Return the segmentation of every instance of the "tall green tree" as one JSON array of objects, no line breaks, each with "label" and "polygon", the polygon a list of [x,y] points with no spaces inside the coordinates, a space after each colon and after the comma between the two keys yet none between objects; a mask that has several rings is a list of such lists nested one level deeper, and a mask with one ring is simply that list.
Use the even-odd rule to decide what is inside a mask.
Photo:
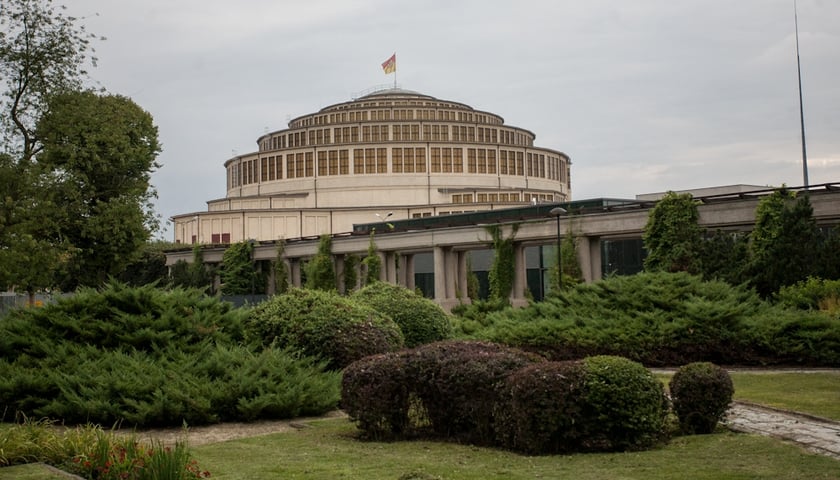
[{"label": "tall green tree", "polygon": [[793,192],[783,188],[761,199],[756,210],[756,222],[751,236],[750,251],[750,274],[752,286],[763,296],[767,297],[778,291],[780,287],[790,285],[802,280],[818,271],[817,261],[820,257],[820,249],[819,234],[813,214],[813,209],[807,194],[798,196]]},{"label": "tall green tree", "polygon": [[515,271],[514,246],[514,240],[519,228],[519,224],[513,224],[510,237],[504,239],[502,225],[493,225],[486,227],[486,231],[491,235],[492,242],[491,245],[494,251],[494,256],[491,268],[488,274],[489,281],[490,299],[504,303],[508,302],[513,288]]},{"label": "tall green tree", "polygon": [[4,0],[0,5],[0,81],[2,85],[0,96],[0,208],[0,288],[16,288],[30,292],[54,285],[53,272],[65,262],[72,248],[59,230],[62,205],[57,205],[44,193],[53,191],[54,178],[35,159],[44,146],[36,131],[36,124],[48,109],[48,100],[58,93],[80,89],[87,74],[86,65],[95,65],[95,58],[90,57],[92,36],[74,18],[55,8],[51,0]]},{"label": "tall green tree", "polygon": [[95,66],[96,58],[89,55],[93,50],[91,43],[94,36],[88,33],[76,18],[65,15],[62,7],[56,8],[51,0],[4,0],[0,5],[0,76],[5,85],[0,105],[2,112],[0,123],[6,153],[12,154],[18,162],[31,162],[40,150],[41,144],[36,132],[36,124],[48,109],[49,98],[64,92],[79,90],[87,74],[86,68],[88,64]]},{"label": "tall green tree", "polygon": [[284,257],[285,249],[285,239],[281,239],[277,241],[276,252],[276,257],[273,265],[274,271],[274,294],[282,294],[287,292],[290,286],[289,277],[289,267]]},{"label": "tall green tree", "polygon": [[375,231],[371,231],[369,243],[366,257],[361,262],[365,270],[364,285],[369,285],[380,280],[382,265],[382,261],[378,253],[374,237]]},{"label": "tall green tree", "polygon": [[336,291],[337,287],[335,269],[333,262],[331,248],[331,239],[330,235],[326,234],[320,237],[319,245],[315,256],[310,259],[306,264],[306,288],[328,291]]},{"label": "tall green tree", "polygon": [[264,292],[264,288],[260,284],[261,277],[253,260],[253,243],[245,241],[233,244],[226,249],[223,255],[222,264],[219,272],[221,283],[221,294],[226,295],[244,295],[260,293]]},{"label": "tall green tree", "polygon": [[679,194],[669,191],[656,205],[650,212],[643,236],[644,244],[648,254],[644,262],[645,269],[649,271],[661,271],[674,272],[685,271],[691,273],[696,273],[698,268],[697,262],[698,248],[701,238],[701,230],[698,224],[699,216],[696,202],[689,193]]},{"label": "tall green tree", "polygon": [[112,276],[120,273],[139,256],[141,250],[158,226],[152,203],[157,194],[150,183],[151,173],[160,166],[155,162],[160,149],[156,127],[150,114],[126,97],[115,95],[101,95],[91,92],[68,92],[53,96],[48,101],[49,109],[38,122],[36,132],[44,147],[37,157],[39,167],[53,178],[53,188],[44,194],[56,205],[61,205],[60,236],[73,247],[61,282],[66,290],[80,286],[99,286]]}]

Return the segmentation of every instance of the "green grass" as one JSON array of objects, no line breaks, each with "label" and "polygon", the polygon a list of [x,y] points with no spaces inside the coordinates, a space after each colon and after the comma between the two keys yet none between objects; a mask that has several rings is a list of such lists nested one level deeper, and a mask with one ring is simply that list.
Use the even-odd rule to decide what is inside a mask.
[{"label": "green grass", "polygon": [[735,389],[735,400],[746,401],[783,409],[807,413],[835,420],[840,421],[840,372],[798,373],[769,373],[765,374],[744,372],[733,372],[731,376]]},{"label": "green grass", "polygon": [[42,464],[30,464],[26,465],[20,465],[0,468],[0,480],[47,480],[62,479],[67,480],[67,475],[55,472]]},{"label": "green grass", "polygon": [[837,479],[840,474],[840,461],[810,454],[796,446],[765,437],[725,432],[711,435],[676,438],[662,448],[644,452],[531,457],[494,449],[423,441],[384,443],[359,441],[354,437],[356,428],[345,418],[312,422],[312,427],[297,431],[197,447],[192,450],[200,464],[212,472],[212,478],[225,480],[281,478],[286,479],[338,479],[395,480],[415,473],[414,478],[460,480],[502,478],[506,479],[567,478],[579,480],[596,479],[642,479],[649,480],[683,478],[704,479]]},{"label": "green grass", "polygon": [[[782,409],[800,412],[840,421],[840,372],[798,373],[792,372],[788,373],[734,372],[730,374],[735,388],[734,400],[745,401]],[[657,376],[667,385],[671,377],[671,373],[658,373]]]}]

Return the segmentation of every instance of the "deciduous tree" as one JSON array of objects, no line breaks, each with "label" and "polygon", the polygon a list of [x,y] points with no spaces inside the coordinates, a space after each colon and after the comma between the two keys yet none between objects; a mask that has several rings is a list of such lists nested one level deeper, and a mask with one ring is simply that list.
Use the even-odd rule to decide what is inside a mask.
[{"label": "deciduous tree", "polygon": [[643,236],[644,244],[648,254],[644,262],[645,269],[649,271],[660,271],[675,272],[684,271],[692,273],[697,273],[697,264],[698,246],[701,239],[701,230],[698,225],[699,214],[697,208],[697,204],[690,194],[678,194],[674,192],[668,192],[656,205],[650,212]]}]

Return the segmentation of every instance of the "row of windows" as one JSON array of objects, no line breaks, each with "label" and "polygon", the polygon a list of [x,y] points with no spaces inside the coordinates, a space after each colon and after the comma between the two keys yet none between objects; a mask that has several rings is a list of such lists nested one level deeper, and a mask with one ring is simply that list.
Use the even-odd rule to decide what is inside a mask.
[{"label": "row of windows", "polygon": [[[474,193],[458,194],[452,195],[452,203],[456,204],[473,203],[519,202],[532,202],[536,203],[543,202],[551,202],[555,201],[555,195],[551,193],[537,193],[527,192],[523,193],[517,192],[481,193],[475,192]],[[451,212],[455,214],[461,212]]]},{"label": "row of windows", "polygon": [[[389,148],[352,149],[352,170],[349,150],[323,150],[316,152],[301,152],[270,156],[233,163],[228,166],[228,189],[244,185],[286,179],[313,177],[316,170],[319,177],[355,174],[388,174]],[[504,175],[533,177],[568,182],[568,168],[563,168],[560,157],[543,154],[508,150],[451,147],[433,147],[429,148],[428,171],[432,173],[463,173]],[[427,169],[427,149],[423,147],[392,147],[390,151],[390,173],[425,173]]]},{"label": "row of windows", "polygon": [[304,131],[290,132],[277,134],[263,140],[260,146],[261,151],[278,150],[288,148],[362,142],[411,141],[445,141],[476,143],[488,143],[506,145],[533,146],[533,137],[512,129],[481,127],[463,125],[417,124],[397,124],[395,125],[372,125],[309,129]]},{"label": "row of windows", "polygon": [[497,116],[469,111],[443,110],[435,108],[391,108],[387,107],[370,110],[355,110],[321,114],[305,117],[290,123],[290,128],[296,128],[344,123],[376,121],[407,120],[445,121],[453,121],[482,124],[501,125],[503,121]]}]

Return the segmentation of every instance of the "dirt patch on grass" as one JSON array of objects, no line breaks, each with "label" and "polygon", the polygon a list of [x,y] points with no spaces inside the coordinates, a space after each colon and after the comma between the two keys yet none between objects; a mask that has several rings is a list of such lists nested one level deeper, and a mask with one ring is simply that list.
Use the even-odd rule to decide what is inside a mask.
[{"label": "dirt patch on grass", "polygon": [[308,417],[289,420],[267,420],[248,423],[225,423],[212,425],[183,428],[175,428],[129,431],[125,431],[126,434],[133,434],[142,440],[155,440],[160,441],[167,445],[172,445],[179,441],[186,440],[189,446],[196,446],[244,438],[260,436],[297,430],[307,428],[307,423],[312,420],[328,418],[341,418],[347,416],[341,411],[336,411],[317,417]]}]

